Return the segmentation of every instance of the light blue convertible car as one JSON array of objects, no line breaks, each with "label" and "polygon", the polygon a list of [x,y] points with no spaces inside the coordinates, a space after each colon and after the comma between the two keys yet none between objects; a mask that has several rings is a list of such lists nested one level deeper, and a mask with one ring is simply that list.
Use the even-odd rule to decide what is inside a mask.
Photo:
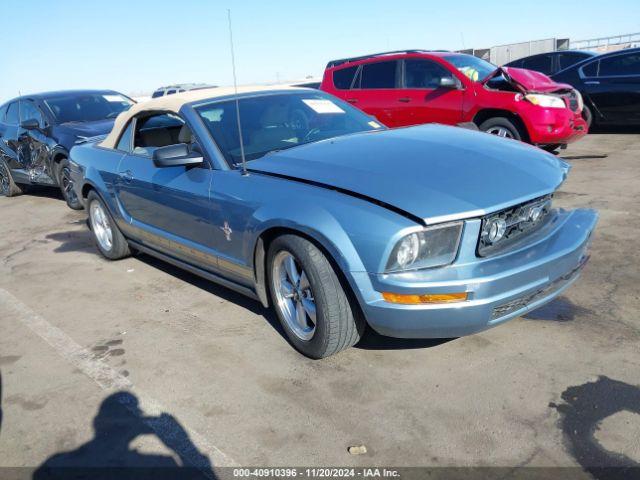
[{"label": "light blue convertible car", "polygon": [[432,125],[389,130],[356,109],[321,91],[291,88],[221,88],[174,95],[140,103],[118,117],[111,135],[75,148],[70,152],[73,186],[86,207],[98,250],[108,259],[121,259],[134,250],[150,254],[259,300],[275,310],[293,346],[311,358],[325,357],[357,343],[367,324],[383,335],[408,338],[455,337],[482,331],[535,308],[557,296],[575,280],[588,257],[588,247],[598,214],[590,210],[563,211],[552,207],[553,195],[565,179],[570,167],[552,155],[525,144],[459,128]]}]

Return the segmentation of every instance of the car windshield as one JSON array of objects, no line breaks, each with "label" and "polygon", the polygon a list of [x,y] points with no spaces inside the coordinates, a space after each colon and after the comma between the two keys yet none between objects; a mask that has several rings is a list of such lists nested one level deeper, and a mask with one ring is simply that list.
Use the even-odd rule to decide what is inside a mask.
[{"label": "car windshield", "polygon": [[471,55],[461,54],[454,55],[450,55],[444,56],[444,59],[453,65],[462,73],[474,81],[479,81],[486,78],[498,68],[496,66],[482,59]]},{"label": "car windshield", "polygon": [[58,123],[95,121],[114,118],[122,112],[129,109],[133,104],[131,100],[120,94],[109,92],[103,93],[67,94],[49,98],[45,100],[45,103],[51,111]]},{"label": "car windshield", "polygon": [[[265,95],[238,100],[241,121],[244,152],[247,160],[255,160],[271,152],[278,151],[329,138],[353,133],[385,129],[383,126],[359,110],[331,96],[317,92],[295,93]],[[234,165],[241,162],[241,152],[239,139],[236,100],[230,100],[204,105],[196,109],[216,143],[229,163]]]}]

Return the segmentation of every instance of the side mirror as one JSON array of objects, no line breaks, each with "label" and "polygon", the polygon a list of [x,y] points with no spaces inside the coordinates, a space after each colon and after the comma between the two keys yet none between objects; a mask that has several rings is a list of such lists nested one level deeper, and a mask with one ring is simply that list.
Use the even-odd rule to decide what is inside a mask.
[{"label": "side mirror", "polygon": [[203,164],[203,157],[196,154],[191,153],[187,144],[178,144],[157,148],[153,153],[153,159],[155,166],[160,167],[189,166]]},{"label": "side mirror", "polygon": [[453,77],[440,77],[439,87],[444,88],[450,88],[455,89],[459,88],[459,82]]},{"label": "side mirror", "polygon": [[38,120],[34,119],[27,119],[29,120],[25,120],[20,123],[20,128],[24,129],[25,130],[35,130],[40,128],[40,126]]}]

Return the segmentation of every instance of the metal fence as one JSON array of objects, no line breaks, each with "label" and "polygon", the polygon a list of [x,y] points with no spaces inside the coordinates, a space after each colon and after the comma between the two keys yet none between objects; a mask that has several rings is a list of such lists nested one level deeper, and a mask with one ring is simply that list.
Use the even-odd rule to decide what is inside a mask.
[{"label": "metal fence", "polygon": [[568,38],[553,38],[501,45],[489,48],[460,50],[461,53],[471,54],[489,61],[497,65],[502,65],[518,59],[532,55],[560,50],[577,49],[583,49],[601,51],[601,52],[639,46],[640,46],[640,33],[634,33],[614,36],[572,41]]},{"label": "metal fence", "polygon": [[640,46],[640,32],[636,33],[590,39],[571,41],[570,44],[570,49],[582,49],[604,51]]},{"label": "metal fence", "polygon": [[490,48],[490,61],[497,65],[502,65],[511,61],[528,56],[557,50],[559,42],[563,44],[567,43],[569,39],[562,39],[558,40],[554,38],[545,39],[497,46]]}]

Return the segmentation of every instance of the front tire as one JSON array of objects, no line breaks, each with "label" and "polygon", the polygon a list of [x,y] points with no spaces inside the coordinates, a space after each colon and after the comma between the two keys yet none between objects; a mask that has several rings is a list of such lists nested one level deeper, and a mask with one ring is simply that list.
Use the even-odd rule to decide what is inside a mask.
[{"label": "front tire", "polygon": [[89,216],[89,223],[94,239],[95,244],[102,255],[109,260],[118,260],[130,256],[131,253],[127,242],[101,199],[95,191],[90,191],[87,200]]},{"label": "front tire", "polygon": [[510,120],[504,117],[493,117],[483,122],[479,127],[481,131],[505,138],[513,139],[521,141],[522,139],[522,134],[514,123]]},{"label": "front tire", "polygon": [[351,304],[340,280],[329,261],[320,249],[307,240],[295,235],[284,235],[275,239],[269,247],[267,259],[268,279],[272,305],[292,345],[305,356],[315,359],[324,358],[352,346],[359,341],[364,330],[364,324],[351,308]]},{"label": "front tire", "polygon": [[12,197],[17,196],[23,193],[23,189],[15,183],[12,177],[10,169],[4,159],[0,159],[0,196]]},{"label": "front tire", "polygon": [[73,184],[70,173],[69,160],[64,158],[57,163],[57,168],[56,177],[57,177],[62,195],[69,207],[74,210],[82,210],[83,206],[73,188]]}]

